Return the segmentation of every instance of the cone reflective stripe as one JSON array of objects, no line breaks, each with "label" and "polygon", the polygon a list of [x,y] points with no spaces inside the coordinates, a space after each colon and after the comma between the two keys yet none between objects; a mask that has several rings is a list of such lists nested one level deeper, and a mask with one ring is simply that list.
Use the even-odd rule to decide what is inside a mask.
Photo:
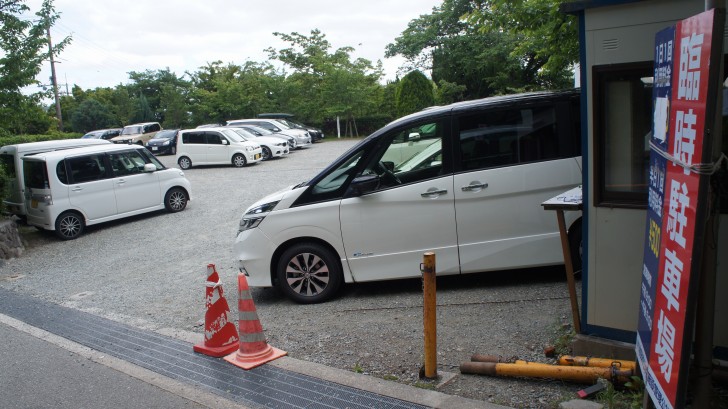
[{"label": "cone reflective stripe", "polygon": [[230,311],[229,306],[224,296],[222,284],[216,271],[214,264],[208,264],[207,269],[208,276],[206,284],[205,305],[206,309],[205,318],[204,342],[193,346],[193,351],[216,357],[224,356],[234,351],[239,347],[238,338],[238,334],[234,324],[229,319]]},{"label": "cone reflective stripe", "polygon": [[286,352],[268,345],[248,286],[247,280],[244,274],[240,273],[238,277],[239,340],[239,350],[223,358],[229,362],[244,369],[251,369],[278,358],[287,354]]}]

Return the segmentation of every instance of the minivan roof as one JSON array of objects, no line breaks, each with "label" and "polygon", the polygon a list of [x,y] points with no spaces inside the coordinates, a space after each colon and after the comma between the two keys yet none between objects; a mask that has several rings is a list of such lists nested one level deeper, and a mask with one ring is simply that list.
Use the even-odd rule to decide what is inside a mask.
[{"label": "minivan roof", "polygon": [[402,122],[408,121],[422,117],[437,116],[453,112],[459,112],[486,107],[492,105],[500,105],[507,107],[516,104],[520,104],[536,100],[546,102],[550,100],[561,100],[565,98],[579,96],[579,89],[568,89],[570,90],[552,91],[540,91],[516,94],[496,96],[481,99],[457,102],[447,105],[429,107],[395,120],[386,125],[382,130],[396,126]]},{"label": "minivan roof", "polygon": [[19,152],[47,150],[53,150],[58,148],[62,148],[75,145],[81,146],[86,145],[112,145],[111,141],[96,139],[84,139],[86,140],[79,139],[67,139],[46,141],[23,143],[21,144],[7,145],[0,147],[0,152],[14,151]]},{"label": "minivan roof", "polygon": [[90,154],[102,152],[114,152],[135,149],[147,149],[141,146],[132,144],[117,144],[109,143],[111,144],[89,146],[53,151],[45,152],[35,155],[22,157],[23,160],[32,160],[45,161],[72,156],[77,156],[86,154]]}]

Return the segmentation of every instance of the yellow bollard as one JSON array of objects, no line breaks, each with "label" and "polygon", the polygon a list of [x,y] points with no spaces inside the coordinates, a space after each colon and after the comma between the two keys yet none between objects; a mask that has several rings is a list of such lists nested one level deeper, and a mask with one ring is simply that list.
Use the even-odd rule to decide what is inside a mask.
[{"label": "yellow bollard", "polygon": [[437,360],[436,355],[437,351],[436,324],[436,283],[435,254],[431,252],[425,252],[423,258],[422,272],[423,278],[423,286],[424,300],[423,304],[424,334],[424,377],[430,379],[437,378]]}]

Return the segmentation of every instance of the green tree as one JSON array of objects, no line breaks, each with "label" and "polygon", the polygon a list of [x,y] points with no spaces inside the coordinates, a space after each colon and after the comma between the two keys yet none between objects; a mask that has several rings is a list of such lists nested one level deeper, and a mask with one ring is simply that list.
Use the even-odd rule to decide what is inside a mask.
[{"label": "green tree", "polygon": [[164,118],[162,125],[165,128],[182,128],[189,124],[188,104],[183,90],[180,88],[170,84],[165,84],[162,88],[161,92],[160,105]]},{"label": "green tree", "polygon": [[74,132],[85,133],[94,130],[112,127],[116,124],[116,120],[110,110],[104,105],[95,99],[87,98],[80,104],[73,114],[71,122]]},{"label": "green tree", "polygon": [[433,84],[424,74],[416,70],[405,75],[400,82],[396,97],[397,116],[401,117],[434,105],[434,99]]},{"label": "green tree", "polygon": [[[14,134],[32,132],[49,121],[41,117],[47,114],[38,106],[41,99],[48,96],[51,90],[42,91],[27,95],[23,94],[23,88],[41,84],[35,79],[49,55],[46,30],[56,22],[59,16],[53,7],[51,0],[44,0],[39,11],[35,14],[38,19],[32,20],[20,17],[30,11],[23,0],[3,0],[0,4],[0,58],[0,126]],[[55,44],[50,52],[57,56],[70,41],[70,37],[66,37]]]},{"label": "green tree", "polygon": [[472,11],[465,13],[464,18],[470,23],[478,27],[481,32],[488,33],[506,32],[519,40],[513,44],[512,55],[520,59],[524,65],[537,74],[541,84],[547,87],[566,87],[570,85],[573,65],[579,60],[578,35],[578,25],[575,17],[558,11],[562,0],[474,0]]},{"label": "green tree", "polygon": [[157,120],[154,113],[151,109],[147,99],[144,94],[140,94],[136,101],[134,114],[132,118],[132,122],[137,123],[148,122],[152,122]]},{"label": "green tree", "polygon": [[362,117],[376,113],[378,106],[375,96],[380,93],[382,87],[378,82],[382,75],[381,61],[374,65],[368,60],[360,58],[351,60],[352,47],[342,47],[332,51],[332,46],[320,30],[314,29],[307,35],[296,33],[286,34],[277,32],[273,34],[290,44],[289,47],[278,50],[271,48],[267,49],[270,59],[277,59],[292,69],[291,73],[285,77],[286,106],[302,120],[314,124],[321,123],[327,119],[332,119],[338,116],[346,119],[348,129],[355,129],[354,122],[356,117]]},{"label": "green tree", "polygon": [[[433,82],[446,87],[447,98],[471,99],[530,90],[569,87],[571,75],[567,68],[551,71],[544,71],[545,60],[520,47],[524,42],[524,35],[507,27],[495,29],[475,18],[476,5],[484,3],[465,0],[444,0],[442,6],[433,8],[433,12],[413,20],[396,40],[387,46],[385,56],[389,57],[400,55],[408,59],[404,69],[431,70]],[[530,25],[542,18],[523,22]],[[519,5],[530,1],[518,1]],[[463,16],[472,16],[468,20]]]}]

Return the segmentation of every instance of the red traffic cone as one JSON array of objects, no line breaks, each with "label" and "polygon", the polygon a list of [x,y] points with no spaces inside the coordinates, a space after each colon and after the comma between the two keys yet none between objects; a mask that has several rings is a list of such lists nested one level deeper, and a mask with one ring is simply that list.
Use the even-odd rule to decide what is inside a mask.
[{"label": "red traffic cone", "polygon": [[223,358],[229,362],[244,369],[248,370],[283,356],[288,353],[268,345],[260,323],[254,303],[251,296],[245,274],[239,273],[238,277],[239,297],[238,301],[239,313],[239,331],[240,335],[239,350]]},{"label": "red traffic cone", "polygon": [[228,320],[230,312],[229,306],[224,296],[221,282],[213,264],[208,264],[207,269],[208,276],[206,284],[206,305],[204,338],[204,342],[193,346],[193,351],[215,357],[221,357],[235,351],[239,346],[238,334],[234,324]]}]

